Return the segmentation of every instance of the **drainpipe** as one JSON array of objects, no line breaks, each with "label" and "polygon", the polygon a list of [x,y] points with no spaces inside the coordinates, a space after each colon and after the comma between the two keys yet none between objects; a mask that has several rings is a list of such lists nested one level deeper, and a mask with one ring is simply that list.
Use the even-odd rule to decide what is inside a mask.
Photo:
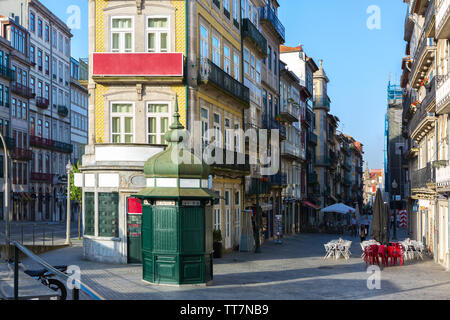
[{"label": "drainpipe", "polygon": [[[438,248],[439,246],[438,242],[439,236],[438,238],[439,226],[439,208],[438,195],[436,191],[435,196],[435,202],[434,223],[434,256],[434,260],[437,264],[438,260],[438,252],[439,252]],[[438,118],[435,118],[435,133],[434,137],[435,149],[435,153],[436,157],[435,161],[438,160],[439,156],[438,147],[439,147],[438,142]],[[435,191],[436,189],[436,170],[434,167],[432,170],[434,176],[433,176],[435,183]]]}]

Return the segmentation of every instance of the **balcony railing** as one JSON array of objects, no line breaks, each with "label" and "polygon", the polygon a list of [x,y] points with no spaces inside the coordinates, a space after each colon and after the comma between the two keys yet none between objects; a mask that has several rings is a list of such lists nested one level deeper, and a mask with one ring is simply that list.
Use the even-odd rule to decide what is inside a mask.
[{"label": "balcony railing", "polygon": [[211,82],[216,86],[225,91],[247,105],[250,103],[249,90],[248,88],[225,72],[220,67],[216,66],[213,62],[206,58],[200,58],[200,80],[205,83]]},{"label": "balcony railing", "polygon": [[47,109],[49,106],[49,100],[43,97],[38,96],[37,98],[36,96],[36,106],[43,109]]},{"label": "balcony railing", "polygon": [[314,97],[313,106],[315,108],[325,108],[328,110],[330,110],[330,100],[326,97]]},{"label": "balcony railing", "polygon": [[31,135],[30,138],[30,146],[57,151],[65,153],[72,153],[73,151],[73,145],[67,143],[56,141],[49,139]]},{"label": "balcony railing", "polygon": [[13,82],[11,85],[11,90],[12,92],[21,96],[28,99],[33,99],[35,96],[34,92],[33,94],[33,89],[23,85],[21,83]]},{"label": "balcony railing", "polygon": [[450,161],[445,160],[443,161],[439,161],[436,163],[440,164],[436,166],[436,181],[437,187],[442,188],[446,188],[450,187]]},{"label": "balcony railing", "polygon": [[63,105],[59,105],[58,108],[58,114],[63,117],[66,117],[68,115],[69,111],[67,107]]},{"label": "balcony railing", "polygon": [[413,64],[411,71],[412,78],[411,84],[413,88],[419,88],[422,77],[422,71],[425,67],[429,67],[433,61],[432,57],[436,50],[436,46],[435,41],[431,38],[427,38],[425,32],[422,32],[422,35],[420,39],[417,51],[415,52]]},{"label": "balcony railing", "polygon": [[439,5],[436,12],[436,34],[437,38],[442,39],[444,39],[448,37],[450,33],[450,26],[449,28],[450,22],[450,0],[442,0]]},{"label": "balcony railing", "polygon": [[1,76],[6,79],[12,81],[16,81],[16,72],[13,70],[9,68],[4,66],[5,65],[0,65],[0,76]]},{"label": "balcony railing", "polygon": [[278,35],[284,44],[285,40],[285,28],[281,22],[278,18],[275,12],[270,6],[267,6],[265,7],[260,8],[259,14],[260,18],[260,23],[263,23],[268,22],[270,26],[271,25],[273,29]]},{"label": "balcony railing", "polygon": [[442,76],[437,76],[437,80],[436,101],[436,111],[441,114],[442,113],[447,113],[450,109],[450,73],[446,74],[448,75]]},{"label": "balcony railing", "polygon": [[288,141],[285,140],[281,142],[281,156],[295,160],[297,159],[301,159],[301,147],[292,143]]},{"label": "balcony railing", "polygon": [[30,179],[30,181],[42,182],[53,183],[53,174],[44,173],[36,172],[31,172]]},{"label": "balcony railing", "polygon": [[287,186],[287,176],[288,175],[279,173],[271,176],[268,177],[272,186]]},{"label": "balcony railing", "polygon": [[317,145],[318,141],[318,139],[317,135],[312,132],[311,131],[308,135],[308,143],[310,143],[312,145]]},{"label": "balcony railing", "polygon": [[[411,120],[409,121],[408,126],[408,130],[410,134],[411,138],[415,140],[420,134],[424,130],[428,130],[428,125],[434,125],[435,117],[435,113],[428,113],[426,109],[427,105],[420,103],[417,107],[417,109]],[[429,92],[430,97],[434,97],[434,92]],[[424,102],[426,102],[425,100],[424,98]]]},{"label": "balcony railing", "polygon": [[[222,152],[222,163],[215,163],[210,166],[213,168],[223,170],[238,171],[243,172],[250,173],[250,163],[248,155],[229,150],[223,149]],[[212,155],[214,158],[215,154],[215,150],[213,150]],[[230,162],[228,165],[227,161]]]},{"label": "balcony railing", "polygon": [[266,39],[248,18],[244,18],[242,22],[242,37],[248,39],[249,39],[255,44],[258,49],[259,52],[263,58],[267,58],[267,41]]},{"label": "balcony railing", "polygon": [[32,159],[32,151],[30,150],[18,148],[14,148],[11,153],[11,158],[15,160],[21,160],[28,161]]},{"label": "balcony railing", "polygon": [[283,101],[283,102],[280,107],[280,116],[285,120],[291,122],[298,122],[300,113],[300,109],[299,106],[288,100],[289,101]]},{"label": "balcony railing", "polygon": [[316,159],[316,166],[323,166],[327,167],[331,166],[332,162],[331,163],[331,158],[328,156],[318,156]]},{"label": "balcony railing", "polygon": [[259,194],[270,194],[270,181],[268,177],[256,178],[246,177],[246,193],[250,195]]},{"label": "balcony railing", "polygon": [[279,134],[281,138],[286,137],[286,127],[280,123],[281,122],[275,120],[270,117],[265,113],[263,113],[262,122],[262,129],[275,130],[279,130]]},{"label": "balcony railing", "polygon": [[432,162],[428,163],[427,163],[426,167],[425,167],[421,169],[412,171],[410,176],[411,178],[411,188],[414,189],[423,189],[427,188],[427,185],[431,183],[433,185],[436,181],[436,169]]}]

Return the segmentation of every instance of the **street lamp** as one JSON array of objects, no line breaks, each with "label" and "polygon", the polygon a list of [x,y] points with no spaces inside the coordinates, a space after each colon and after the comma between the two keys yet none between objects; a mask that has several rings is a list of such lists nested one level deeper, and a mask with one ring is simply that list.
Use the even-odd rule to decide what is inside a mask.
[{"label": "street lamp", "polygon": [[69,158],[69,160],[66,166],[67,176],[67,204],[66,221],[67,225],[66,234],[66,239],[65,244],[67,245],[71,245],[70,235],[71,221],[71,216],[70,195],[70,175],[73,169],[73,167]]},{"label": "street lamp", "polygon": [[[396,240],[397,240],[396,233],[396,218],[397,212],[396,214],[396,209],[395,207],[394,214],[394,226],[393,239]],[[395,178],[394,181],[392,183],[392,189],[395,190],[397,189],[398,185],[396,181],[395,182]],[[395,197],[394,199],[395,201],[394,200],[395,205],[397,203]]]},{"label": "street lamp", "polygon": [[4,197],[4,203],[5,213],[7,217],[5,225],[5,236],[6,256],[9,261],[10,257],[10,226],[11,216],[9,208],[9,184],[8,163],[9,155],[5,141],[2,133],[0,131],[0,138],[3,144],[5,159],[4,166],[5,164],[4,187],[5,187],[4,192],[5,196]]}]

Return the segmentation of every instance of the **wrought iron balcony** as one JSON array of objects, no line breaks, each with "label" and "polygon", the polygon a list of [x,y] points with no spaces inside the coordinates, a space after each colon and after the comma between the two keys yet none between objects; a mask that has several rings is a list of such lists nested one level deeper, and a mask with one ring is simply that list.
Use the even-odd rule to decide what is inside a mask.
[{"label": "wrought iron balcony", "polygon": [[242,20],[242,38],[251,40],[258,49],[258,51],[262,58],[266,58],[267,56],[267,42],[266,38],[265,38],[248,18],[246,18]]},{"label": "wrought iron balcony", "polygon": [[280,117],[284,120],[290,122],[298,122],[300,113],[300,109],[299,106],[289,99],[287,101],[283,101],[283,102],[280,106]]},{"label": "wrought iron balcony", "polygon": [[73,151],[73,145],[67,143],[56,141],[49,139],[31,135],[30,138],[30,146],[57,151],[65,153],[72,153]]},{"label": "wrought iron balcony", "polygon": [[53,174],[44,173],[38,172],[31,172],[30,179],[30,181],[37,182],[42,182],[53,183]]},{"label": "wrought iron balcony", "polygon": [[273,187],[278,186],[287,186],[287,176],[288,175],[279,173],[271,176],[269,176],[269,178],[270,182]]},{"label": "wrought iron balcony", "polygon": [[21,83],[13,82],[11,85],[11,91],[16,94],[28,99],[32,99],[36,96],[35,95],[32,88],[22,85]]},{"label": "wrought iron balcony", "polygon": [[436,169],[433,163],[429,162],[424,168],[417,170],[412,171],[410,176],[411,178],[411,188],[414,189],[426,189],[428,188],[428,184],[435,184],[436,180]]},{"label": "wrought iron balcony", "polygon": [[[236,152],[231,150],[222,149],[222,159],[221,163],[215,163],[211,165],[212,168],[218,170],[237,171],[249,174],[250,172],[250,165],[249,156],[245,154]],[[213,150],[212,155],[214,158],[215,154],[215,150]]]},{"label": "wrought iron balcony", "polygon": [[243,103],[247,106],[250,104],[249,89],[240,82],[232,77],[219,67],[214,64],[213,62],[206,58],[200,58],[200,81],[206,84],[210,83],[219,89],[223,91],[237,99]]},{"label": "wrought iron balcony", "polygon": [[245,184],[246,189],[245,189],[247,194],[249,195],[262,194],[270,194],[270,189],[271,185],[268,177],[254,178],[250,177],[246,177],[246,186]]},{"label": "wrought iron balcony", "polygon": [[330,101],[328,97],[314,97],[313,104],[313,106],[315,109],[324,108],[329,111],[330,109]]},{"label": "wrought iron balcony", "polygon": [[312,132],[311,131],[308,135],[308,143],[310,143],[312,145],[317,145],[318,141],[318,139],[317,135]]},{"label": "wrought iron balcony", "polygon": [[[431,130],[434,126],[435,119],[435,114],[427,112],[426,106],[423,102],[416,106],[418,107],[408,124],[408,128],[410,133],[411,138],[417,142],[419,142],[425,134]],[[434,92],[427,93],[434,99]]]},{"label": "wrought iron balcony", "polygon": [[285,140],[281,142],[281,156],[292,160],[297,160],[302,158],[301,151],[300,153],[301,147],[290,142],[286,140]]},{"label": "wrought iron balcony", "polygon": [[67,107],[63,105],[59,105],[58,108],[58,114],[63,117],[66,117],[68,115],[69,111]]},{"label": "wrought iron balcony", "polygon": [[318,156],[316,159],[315,165],[318,166],[330,167],[332,163],[330,157],[328,156]]},{"label": "wrought iron balcony", "polygon": [[286,127],[279,122],[274,119],[270,117],[265,113],[263,113],[262,122],[262,126],[260,126],[264,129],[273,130],[279,130],[279,134],[281,139],[285,139],[286,137]]},{"label": "wrought iron balcony", "polygon": [[267,6],[260,8],[259,12],[260,22],[262,24],[266,24],[266,22],[279,37],[282,43],[286,42],[285,41],[285,28],[281,22],[278,18],[275,12],[271,7],[267,5]]},{"label": "wrought iron balcony", "polygon": [[426,38],[425,33],[424,31],[419,41],[419,44],[414,56],[413,65],[411,71],[411,87],[418,89],[420,85],[423,80],[425,71],[428,69],[434,60],[434,57],[436,53],[436,44],[433,38]]},{"label": "wrought iron balcony", "polygon": [[43,109],[47,109],[49,106],[49,100],[43,97],[38,96],[37,98],[36,96],[36,106]]},{"label": "wrought iron balcony", "polygon": [[16,72],[13,70],[9,68],[2,65],[0,65],[0,76],[10,81],[16,81]]},{"label": "wrought iron balcony", "polygon": [[32,160],[32,151],[30,150],[18,148],[14,148],[11,152],[11,158],[15,160],[20,160],[27,161]]}]

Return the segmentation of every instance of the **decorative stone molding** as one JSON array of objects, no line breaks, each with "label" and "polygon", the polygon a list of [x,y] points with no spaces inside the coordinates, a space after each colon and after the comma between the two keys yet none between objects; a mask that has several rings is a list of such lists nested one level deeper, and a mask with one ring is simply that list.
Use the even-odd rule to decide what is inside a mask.
[{"label": "decorative stone molding", "polygon": [[142,84],[136,84],[136,88],[137,96],[139,101],[142,101],[142,91],[143,87]]},{"label": "decorative stone molding", "polygon": [[142,14],[143,0],[136,0],[137,14],[140,15]]}]

